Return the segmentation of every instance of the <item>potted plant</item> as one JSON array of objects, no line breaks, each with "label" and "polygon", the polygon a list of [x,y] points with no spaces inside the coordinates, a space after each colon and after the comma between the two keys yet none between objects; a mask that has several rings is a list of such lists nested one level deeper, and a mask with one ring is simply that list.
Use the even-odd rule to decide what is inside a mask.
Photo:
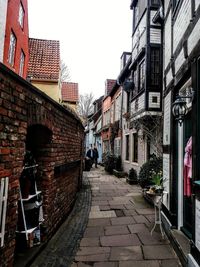
[{"label": "potted plant", "polygon": [[132,184],[137,184],[138,183],[138,179],[136,170],[132,168],[129,170],[128,177],[126,179],[127,183]]},{"label": "potted plant", "polygon": [[160,157],[153,156],[150,160],[144,163],[140,169],[140,171],[138,177],[138,182],[141,187],[145,189],[146,188],[148,188],[153,185],[152,178],[152,176],[153,172],[158,173],[162,171],[162,158]]},{"label": "potted plant", "polygon": [[150,185],[149,192],[151,192],[153,195],[153,193],[156,194],[162,194],[163,192],[162,177],[162,173],[161,171],[157,173],[153,171],[152,173],[152,177],[151,181],[153,185],[151,187]]}]

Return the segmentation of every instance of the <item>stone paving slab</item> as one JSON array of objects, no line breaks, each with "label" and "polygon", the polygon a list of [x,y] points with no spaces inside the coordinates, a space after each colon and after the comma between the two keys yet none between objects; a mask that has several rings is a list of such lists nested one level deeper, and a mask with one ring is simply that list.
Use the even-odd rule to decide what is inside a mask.
[{"label": "stone paving slab", "polygon": [[143,258],[143,256],[142,251],[140,246],[131,246],[127,247],[112,247],[111,250],[110,260],[115,261],[120,261],[137,260],[142,260]]},{"label": "stone paving slab", "polygon": [[128,226],[130,233],[142,233],[146,232],[149,233],[149,229],[147,228],[145,224],[135,224],[131,225],[128,225]]},{"label": "stone paving slab", "polygon": [[161,235],[159,234],[161,233],[153,232],[152,236],[151,233],[149,231],[145,231],[143,232],[139,232],[138,235],[139,239],[141,240],[142,244],[147,245],[166,244],[170,243],[169,242],[168,239],[163,239]]},{"label": "stone paving slab", "polygon": [[158,260],[165,259],[171,259],[176,258],[175,252],[173,250],[170,245],[152,245],[150,246],[143,246],[144,259],[150,260],[155,259],[160,259]]},{"label": "stone paving slab", "polygon": [[161,263],[161,267],[180,267],[181,266],[180,262],[176,259],[171,259],[173,260],[162,260]]},{"label": "stone paving slab", "polygon": [[118,262],[99,262],[101,263],[96,263],[95,262],[94,267],[118,267]]},{"label": "stone paving slab", "polygon": [[104,234],[104,228],[100,226],[96,227],[98,226],[94,227],[90,227],[86,228],[85,232],[84,233],[84,237],[96,237],[103,236]]},{"label": "stone paving slab", "polygon": [[138,215],[135,210],[136,209],[128,209],[130,210],[125,210],[123,211],[126,216],[132,215],[136,216],[134,215]]},{"label": "stone paving slab", "polygon": [[160,267],[160,265],[159,261],[158,261],[152,260],[154,261],[129,261],[125,262],[125,261],[119,263],[119,267]]},{"label": "stone paving slab", "polygon": [[140,215],[149,215],[154,214],[154,209],[146,209],[142,208],[144,209],[136,209],[136,212]]},{"label": "stone paving slab", "polygon": [[92,255],[78,256],[75,257],[75,261],[88,262],[99,262],[108,261],[110,253],[109,255],[109,253],[106,253],[102,254],[96,254]]},{"label": "stone paving slab", "polygon": [[127,225],[135,223],[135,221],[133,217],[129,216],[130,217],[125,217],[111,218],[111,224],[114,225]]},{"label": "stone paving slab", "polygon": [[77,252],[77,256],[88,255],[92,255],[101,254],[110,253],[110,249],[111,251],[110,247],[80,247],[78,251]]},{"label": "stone paving slab", "polygon": [[112,210],[119,209],[125,209],[125,206],[121,204],[118,204],[114,205],[110,205],[110,209]]},{"label": "stone paving slab", "polygon": [[116,215],[114,211],[103,211],[97,212],[99,211],[95,212],[91,211],[89,215],[89,218],[109,218],[116,217]]},{"label": "stone paving slab", "polygon": [[102,246],[108,246],[112,247],[119,246],[134,246],[141,245],[141,243],[137,236],[138,235],[133,234],[130,234],[126,235],[122,235],[108,236],[104,236],[100,237],[100,242]]},{"label": "stone paving slab", "polygon": [[85,247],[83,246],[90,247],[96,246],[94,247],[100,246],[100,241],[98,237],[93,237],[89,238],[82,238],[81,242],[80,243],[80,247]]},{"label": "stone paving slab", "polygon": [[109,226],[105,227],[105,235],[114,235],[121,234],[119,235],[124,234],[128,234],[131,232],[127,229],[129,228],[125,225],[118,225],[116,226]]},{"label": "stone paving slab", "polygon": [[132,217],[134,218],[134,220],[138,223],[144,223],[149,224],[149,222],[147,218],[143,215],[136,215]]},{"label": "stone paving slab", "polygon": [[109,205],[100,205],[99,207],[100,211],[106,211],[111,210]]},{"label": "stone paving slab", "polygon": [[[119,179],[111,175],[106,174],[100,166],[97,170],[84,173],[84,181],[90,181],[83,186],[82,197],[77,203],[73,216],[65,226],[59,230],[57,236],[37,259],[30,267],[177,267],[182,267],[168,240],[163,240],[159,228],[156,228],[151,237],[150,232],[153,226],[154,220],[154,211],[153,207],[146,203],[141,194],[142,192],[141,188],[136,185],[132,186],[127,184],[125,179]],[[74,216],[77,211],[78,216]]]},{"label": "stone paving slab", "polygon": [[111,222],[109,218],[101,218],[99,219],[89,219],[87,226],[89,227],[102,226],[106,226],[111,225]]}]

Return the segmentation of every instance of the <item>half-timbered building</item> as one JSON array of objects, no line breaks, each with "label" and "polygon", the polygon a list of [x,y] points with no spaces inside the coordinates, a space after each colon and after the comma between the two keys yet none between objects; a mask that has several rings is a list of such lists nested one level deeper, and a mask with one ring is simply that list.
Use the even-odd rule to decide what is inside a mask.
[{"label": "half-timbered building", "polygon": [[161,6],[160,1],[153,0],[149,1],[145,0],[132,0],[130,6],[133,13],[132,49],[132,59],[129,68],[131,72],[127,72],[127,78],[123,85],[125,93],[124,96],[124,126],[123,149],[124,169],[127,170],[133,167],[138,171],[142,164],[145,162],[154,154],[158,156],[162,154],[161,131],[162,100],[162,37],[160,11]]},{"label": "half-timbered building", "polygon": [[163,174],[164,184],[163,211],[162,218],[169,235],[176,241],[175,243],[181,248],[181,239],[185,239],[184,245],[188,239],[189,250],[181,249],[182,260],[183,264],[189,266],[200,266],[200,260],[200,181],[200,169],[199,165],[200,159],[200,121],[199,117],[200,111],[200,96],[199,98],[200,85],[200,0],[165,0],[164,23],[164,88],[163,92],[164,100],[164,117],[163,152]]}]

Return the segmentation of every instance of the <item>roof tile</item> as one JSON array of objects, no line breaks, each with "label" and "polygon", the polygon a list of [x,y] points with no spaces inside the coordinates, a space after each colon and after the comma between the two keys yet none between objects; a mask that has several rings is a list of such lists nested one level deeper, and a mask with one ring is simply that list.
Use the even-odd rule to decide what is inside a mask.
[{"label": "roof tile", "polygon": [[37,39],[29,38],[29,57],[28,75],[32,78],[30,79],[49,80],[58,80],[59,78],[60,64],[60,45],[59,41],[53,40],[49,40]]},{"label": "roof tile", "polygon": [[62,101],[77,102],[79,98],[78,91],[78,83],[67,82],[63,82],[62,85],[61,91],[62,97]]}]

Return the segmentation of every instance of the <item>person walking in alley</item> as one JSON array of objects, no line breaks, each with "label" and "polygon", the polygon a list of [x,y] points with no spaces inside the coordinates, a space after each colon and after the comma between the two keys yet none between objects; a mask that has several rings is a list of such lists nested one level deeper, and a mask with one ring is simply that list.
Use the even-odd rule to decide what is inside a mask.
[{"label": "person walking in alley", "polygon": [[93,153],[93,159],[95,164],[95,168],[97,168],[97,163],[99,155],[98,156],[98,151],[96,146],[94,146]]},{"label": "person walking in alley", "polygon": [[92,144],[91,144],[89,149],[88,150],[86,154],[86,158],[87,156],[91,161],[91,167],[93,164],[93,159],[94,161],[93,155],[93,151]]}]

